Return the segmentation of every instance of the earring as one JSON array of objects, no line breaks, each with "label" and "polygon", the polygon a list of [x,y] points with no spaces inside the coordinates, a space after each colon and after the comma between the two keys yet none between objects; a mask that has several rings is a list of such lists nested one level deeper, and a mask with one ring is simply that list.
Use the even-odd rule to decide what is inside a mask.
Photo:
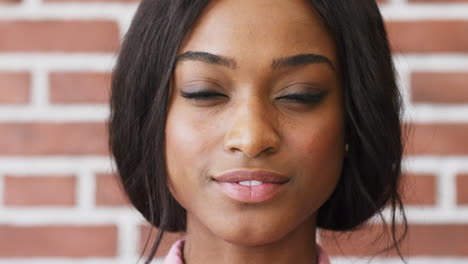
[{"label": "earring", "polygon": [[346,144],[345,147],[345,151],[348,152],[349,150],[349,144]]}]

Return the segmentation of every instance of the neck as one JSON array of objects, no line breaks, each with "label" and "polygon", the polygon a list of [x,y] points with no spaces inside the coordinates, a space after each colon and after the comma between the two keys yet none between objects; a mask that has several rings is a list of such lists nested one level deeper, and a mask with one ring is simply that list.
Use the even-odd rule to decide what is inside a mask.
[{"label": "neck", "polygon": [[273,263],[278,264],[288,264],[292,263],[301,264],[317,264],[317,255],[315,238],[316,232],[315,215],[307,221],[304,221],[293,230],[284,236],[272,242],[249,245],[241,244],[242,241],[237,242],[227,241],[221,237],[215,235],[193,217],[187,217],[187,232],[185,245],[183,249],[184,264],[212,264],[216,263],[237,264],[269,264]]}]

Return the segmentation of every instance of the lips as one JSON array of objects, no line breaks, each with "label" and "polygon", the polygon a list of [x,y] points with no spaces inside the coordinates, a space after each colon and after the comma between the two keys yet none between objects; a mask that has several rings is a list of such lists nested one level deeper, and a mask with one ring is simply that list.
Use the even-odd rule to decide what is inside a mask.
[{"label": "lips", "polygon": [[229,197],[239,202],[248,203],[259,203],[266,202],[281,194],[282,192],[286,190],[287,184],[286,184],[290,179],[283,175],[274,172],[261,170],[236,170],[232,171],[226,172],[214,178],[221,191]]},{"label": "lips", "polygon": [[249,181],[258,181],[264,183],[282,184],[289,181],[289,177],[271,171],[261,170],[232,170],[215,177],[215,180],[221,182],[228,182],[235,183]]}]

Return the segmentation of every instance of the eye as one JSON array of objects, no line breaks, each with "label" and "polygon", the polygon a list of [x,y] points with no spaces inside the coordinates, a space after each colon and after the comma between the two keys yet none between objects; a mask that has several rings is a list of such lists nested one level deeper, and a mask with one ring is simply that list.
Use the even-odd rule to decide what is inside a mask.
[{"label": "eye", "polygon": [[213,91],[207,91],[209,90],[205,91],[193,92],[191,93],[182,91],[181,94],[184,98],[200,101],[205,101],[213,99],[217,97],[228,97],[224,95]]},{"label": "eye", "polygon": [[290,94],[280,97],[279,98],[279,99],[283,99],[287,101],[290,101],[303,104],[307,104],[311,105],[320,103],[327,93],[323,92],[321,93],[307,93],[299,94],[301,93],[295,94]]}]

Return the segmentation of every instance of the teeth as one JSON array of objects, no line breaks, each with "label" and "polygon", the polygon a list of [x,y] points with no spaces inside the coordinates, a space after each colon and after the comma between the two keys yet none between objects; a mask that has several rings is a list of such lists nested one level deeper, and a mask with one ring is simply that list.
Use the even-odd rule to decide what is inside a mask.
[{"label": "teeth", "polygon": [[264,183],[260,181],[255,181],[255,180],[253,181],[243,181],[239,182],[240,185],[249,186],[254,186],[259,185]]}]

